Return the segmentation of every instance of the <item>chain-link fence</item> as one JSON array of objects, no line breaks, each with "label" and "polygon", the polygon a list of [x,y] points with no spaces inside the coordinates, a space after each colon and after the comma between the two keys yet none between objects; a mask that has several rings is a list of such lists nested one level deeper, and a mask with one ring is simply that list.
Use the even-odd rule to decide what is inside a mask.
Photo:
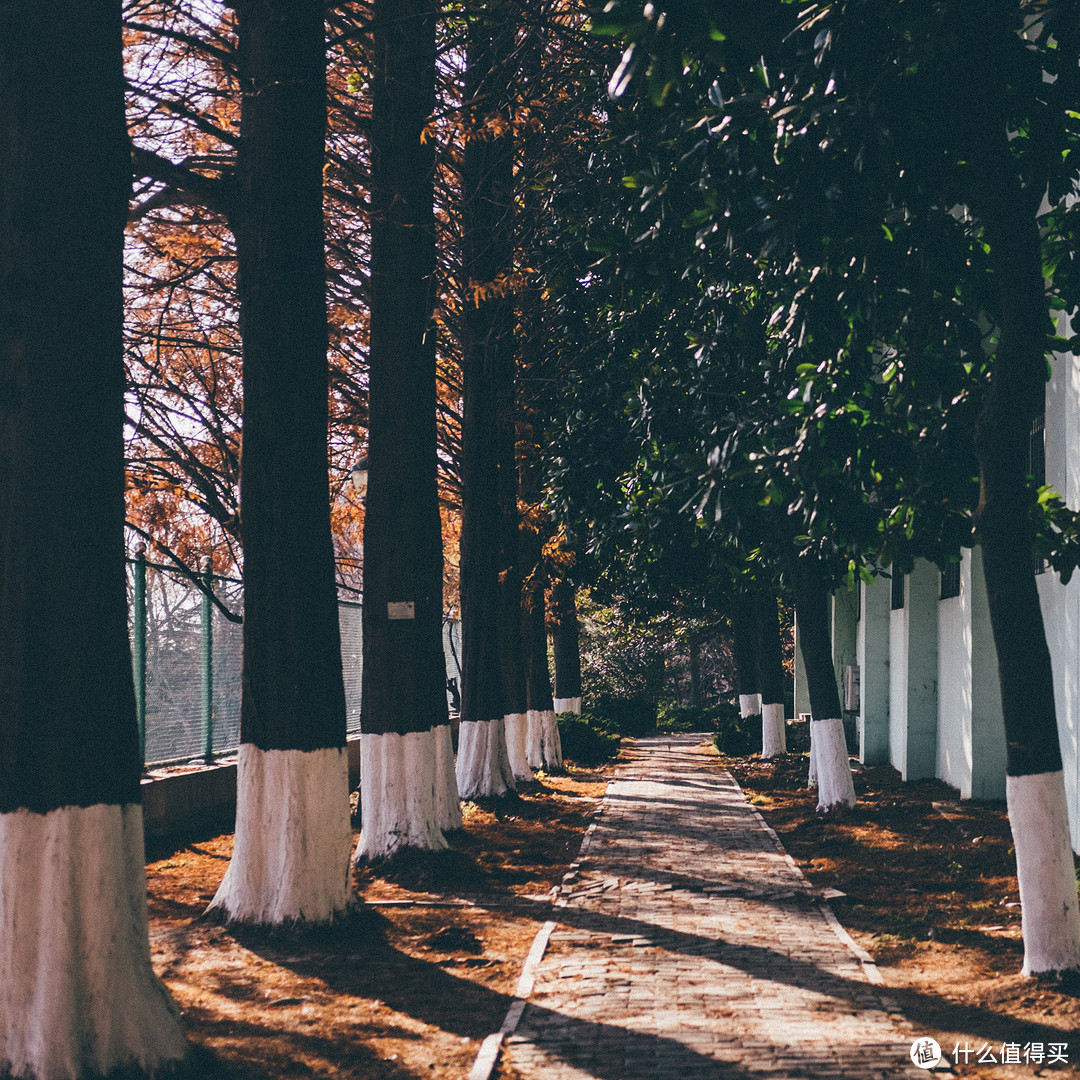
[{"label": "chain-link fence", "polygon": [[[196,580],[176,569],[137,559],[128,564],[129,614],[140,738],[146,764],[155,765],[211,758],[235,750],[239,742],[243,592],[241,580],[204,573]],[[362,604],[344,599],[338,601],[348,734],[360,731],[362,652]],[[457,708],[457,688],[460,684],[460,623],[448,621],[443,625],[448,696],[452,710]]]}]

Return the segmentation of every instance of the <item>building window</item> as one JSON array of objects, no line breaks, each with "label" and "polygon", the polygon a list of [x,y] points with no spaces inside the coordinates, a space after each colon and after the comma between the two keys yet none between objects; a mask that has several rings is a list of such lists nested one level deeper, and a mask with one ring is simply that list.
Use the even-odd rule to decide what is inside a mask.
[{"label": "building window", "polygon": [[[1045,411],[1039,411],[1033,420],[1029,436],[1028,457],[1028,472],[1032,479],[1036,488],[1046,485],[1045,425]],[[1034,572],[1040,574],[1046,571],[1046,561],[1038,556],[1033,556]]]},{"label": "building window", "polygon": [[905,605],[904,589],[905,575],[893,569],[891,583],[891,610],[902,610]]},{"label": "building window", "polygon": [[940,600],[948,599],[960,596],[960,577],[961,563],[957,561],[949,563],[941,572],[941,579]]}]

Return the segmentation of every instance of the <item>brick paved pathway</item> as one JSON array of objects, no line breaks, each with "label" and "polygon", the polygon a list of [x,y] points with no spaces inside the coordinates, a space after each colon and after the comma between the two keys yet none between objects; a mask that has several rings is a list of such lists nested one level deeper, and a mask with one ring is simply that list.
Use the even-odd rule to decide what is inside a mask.
[{"label": "brick paved pathway", "polygon": [[668,736],[638,740],[628,762],[620,766],[563,889],[553,934],[517,1031],[506,1040],[498,1075],[540,1080],[662,1080],[782,1078],[862,1080],[929,1075],[911,1064],[909,1054],[914,1033],[872,980],[878,973],[858,955],[732,778],[701,748],[702,736]]}]

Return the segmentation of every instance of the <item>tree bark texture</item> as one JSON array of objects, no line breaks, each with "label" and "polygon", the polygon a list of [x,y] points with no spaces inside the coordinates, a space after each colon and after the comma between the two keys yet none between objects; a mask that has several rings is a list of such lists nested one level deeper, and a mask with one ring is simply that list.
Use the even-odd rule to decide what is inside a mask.
[{"label": "tree bark texture", "polygon": [[526,644],[527,691],[527,707],[529,711],[551,710],[554,706],[548,659],[545,594],[545,581],[538,571],[534,571],[524,594],[522,608],[523,639]]},{"label": "tree bark texture", "polygon": [[832,646],[829,619],[829,582],[822,566],[811,555],[795,559],[793,571],[799,644],[802,651],[811,707],[811,741],[809,781],[818,787],[817,813],[835,813],[856,805],[856,801],[832,656]]},{"label": "tree bark texture", "polygon": [[999,302],[1000,335],[993,363],[990,397],[975,434],[980,471],[980,500],[977,515],[991,623],[998,657],[1002,705],[1007,741],[1007,774],[1014,777],[1062,769],[1051,664],[1035,578],[1030,517],[1034,495],[1027,483],[1027,453],[1032,422],[1044,399],[1048,309],[1044,289],[1037,219],[1015,212],[1021,196],[1008,200],[1008,168],[998,170],[999,183],[1006,190],[976,208],[985,215]]},{"label": "tree bark texture", "polygon": [[[1068,824],[1051,662],[1035,579],[1030,512],[1035,496],[1027,481],[1027,453],[1033,419],[1044,403],[1049,324],[1038,213],[1047,186],[1041,174],[1023,177],[1009,145],[1003,106],[1003,74],[992,66],[975,71],[965,84],[975,100],[958,102],[973,146],[970,203],[985,229],[997,298],[998,343],[993,358],[990,396],[976,429],[975,447],[980,469],[980,498],[976,518],[981,544],[990,617],[997,652],[1006,742],[1007,804],[1016,853],[1024,945],[1024,975],[1080,971],[1080,917]],[[1063,19],[1057,45],[1075,56],[1074,21]],[[978,22],[978,29],[990,34],[995,23]],[[981,55],[983,43],[972,43]],[[1076,78],[1064,72],[1057,78]]]},{"label": "tree bark texture", "polygon": [[757,644],[758,638],[753,596],[750,592],[742,592],[733,597],[731,609],[731,624],[738,693],[740,698],[760,693],[758,669]]},{"label": "tree bark texture", "polygon": [[581,698],[582,686],[579,630],[574,587],[567,578],[560,578],[554,584],[552,591],[553,622],[552,631],[554,673],[554,697],[561,699]]},{"label": "tree bark texture", "polygon": [[491,2],[486,12],[470,21],[464,87],[466,133],[462,167],[464,316],[463,365],[461,582],[463,674],[461,722],[490,720],[525,708],[525,681],[521,655],[520,614],[521,573],[518,560],[517,475],[515,463],[513,301],[499,278],[512,272],[513,138],[508,126],[509,60],[514,45],[513,24],[506,16],[507,3]]},{"label": "tree bark texture", "polygon": [[796,598],[796,616],[800,648],[802,652],[809,694],[812,720],[817,721],[842,717],[833,659],[829,621],[829,592],[828,583],[821,567],[808,556],[797,560],[793,575]]},{"label": "tree bark texture", "polygon": [[188,1052],[176,1008],[150,963],[145,884],[140,768],[124,577],[124,396],[122,277],[123,238],[130,184],[130,156],[125,130],[120,3],[51,4],[47,16],[31,0],[0,3],[0,928],[0,1075],[24,1077],[170,1074]]},{"label": "tree bark texture", "polygon": [[763,704],[784,704],[785,677],[783,667],[782,648],[777,600],[774,594],[758,591],[754,597],[754,609],[756,626],[758,683]]},{"label": "tree bark texture", "polygon": [[434,143],[423,136],[435,108],[435,29],[438,9],[433,0],[377,0],[374,12],[374,66],[371,144],[372,196],[368,485],[364,546],[364,658],[362,728],[368,734],[421,732],[448,723],[442,632],[442,545],[437,483],[435,332],[433,318],[436,256],[433,201]]},{"label": "tree bark texture", "polygon": [[243,92],[238,160],[239,208],[233,222],[237,246],[244,399],[241,477],[241,529],[244,546],[245,612],[243,632],[241,740],[264,750],[317,750],[345,745],[345,709],[330,516],[327,453],[328,405],[327,332],[323,243],[322,176],[326,114],[324,6],[309,0],[252,0],[238,4],[238,38]]},{"label": "tree bark texture", "polygon": [[21,0],[0,4],[0,812],[140,802],[139,764],[124,574],[124,378],[122,334],[122,247],[130,180],[130,153],[125,131],[120,6],[103,2],[50,8],[49,19],[61,32],[47,33],[39,6]]}]

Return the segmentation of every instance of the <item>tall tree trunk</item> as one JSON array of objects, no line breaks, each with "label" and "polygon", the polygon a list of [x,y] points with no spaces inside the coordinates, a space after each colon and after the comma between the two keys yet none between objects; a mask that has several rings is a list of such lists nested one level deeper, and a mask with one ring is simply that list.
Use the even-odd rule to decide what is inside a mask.
[{"label": "tall tree trunk", "polygon": [[330,521],[327,458],[328,400],[327,343],[322,217],[322,174],[326,108],[324,6],[307,0],[260,0],[238,4],[238,49],[243,93],[237,169],[239,204],[234,220],[243,359],[244,414],[240,492],[245,586],[241,720],[235,845],[230,865],[212,903],[231,921],[267,925],[301,921],[324,922],[345,911],[350,901],[348,870],[350,845],[344,694]]},{"label": "tall tree trunk", "polygon": [[[514,42],[514,26],[506,0],[492,0],[469,21],[464,91],[465,143],[462,169],[464,318],[463,365],[461,597],[462,601],[463,681],[457,779],[463,798],[502,796],[514,789],[513,769],[509,760],[504,716],[522,701],[506,699],[507,688],[520,699],[522,672],[508,668],[521,660],[507,651],[520,649],[520,572],[515,573],[517,479],[513,453],[513,306],[504,277],[512,270],[513,146],[509,114],[509,64]],[[524,733],[518,712],[512,722],[514,735]]]},{"label": "tall tree trunk", "polygon": [[975,209],[985,220],[999,302],[1000,336],[994,357],[991,393],[975,434],[981,484],[977,518],[992,629],[997,651],[1007,749],[1007,805],[1015,845],[1025,951],[1024,974],[1080,972],[1080,913],[1070,838],[1050,659],[1034,573],[1030,511],[1033,497],[1026,480],[1028,443],[1032,422],[1044,399],[1047,310],[1035,203],[1021,191],[1007,146],[999,139],[986,164],[995,166],[993,187],[988,184]]},{"label": "tall tree trunk", "polygon": [[432,318],[435,299],[434,143],[424,134],[435,107],[435,32],[438,8],[434,0],[375,0],[374,15],[372,154],[371,322],[368,467],[369,471],[364,547],[364,572],[361,807],[362,831],[355,858],[383,858],[405,846],[438,851],[447,847],[443,831],[460,827],[461,819],[453,768],[442,639],[442,544],[437,482],[435,329]]},{"label": "tall tree trunk", "polygon": [[517,502],[518,478],[515,462],[514,351],[510,346],[512,335],[506,334],[498,351],[500,355],[497,392],[497,472],[500,531],[499,556],[499,604],[498,621],[499,658],[502,685],[503,723],[509,763],[515,780],[532,780],[532,769],[528,753],[530,724],[528,639],[523,632],[523,551],[525,543],[519,523]]},{"label": "tall tree trunk", "polygon": [[757,643],[757,628],[753,598],[751,592],[740,592],[732,599],[731,614],[731,624],[733,643],[733,656],[735,661],[740,713],[743,718],[761,713],[761,698],[758,680]]},{"label": "tall tree trunk", "polygon": [[[522,607],[522,637],[526,647],[528,727],[527,753],[530,767],[551,772],[561,771],[564,766],[560,736],[557,724],[548,661],[547,611],[546,598],[548,578],[543,555],[542,529],[546,519],[536,509],[522,527],[522,560],[526,573]],[[534,470],[526,470],[523,474],[522,496],[525,503],[536,508],[539,502],[539,493],[533,485]]]},{"label": "tall tree trunk", "polygon": [[552,637],[554,672],[554,708],[556,712],[569,712],[580,713],[582,704],[582,686],[579,630],[574,587],[567,577],[560,577],[554,584],[552,590],[552,606],[553,610]]},{"label": "tall tree trunk", "polygon": [[762,759],[768,759],[786,752],[784,677],[777,598],[774,594],[758,590],[754,599],[756,625],[758,677],[762,703]]},{"label": "tall tree trunk", "polygon": [[120,5],[102,2],[52,6],[46,28],[39,4],[15,0],[0,8],[0,1074],[33,1077],[104,1075],[122,1067],[147,1074],[181,1060],[187,1052],[174,1004],[150,967],[139,762],[123,562],[124,523],[122,249],[131,171],[124,116]]},{"label": "tall tree trunk", "polygon": [[855,805],[856,801],[834,669],[829,621],[829,588],[823,569],[811,554],[794,559],[793,573],[799,646],[802,652],[811,705],[811,778],[816,780],[818,788],[818,813],[829,813]]}]

